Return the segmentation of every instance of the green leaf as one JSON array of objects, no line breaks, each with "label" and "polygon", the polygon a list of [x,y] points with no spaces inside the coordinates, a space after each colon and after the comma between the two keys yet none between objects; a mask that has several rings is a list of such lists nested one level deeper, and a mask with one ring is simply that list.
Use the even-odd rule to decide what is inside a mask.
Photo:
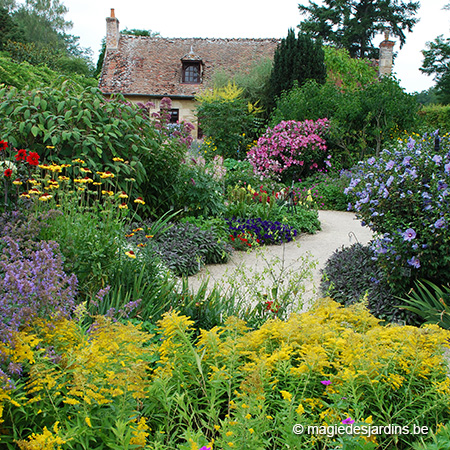
[{"label": "green leaf", "polygon": [[39,131],[40,131],[38,127],[34,125],[31,129],[31,132],[35,138],[39,133]]}]

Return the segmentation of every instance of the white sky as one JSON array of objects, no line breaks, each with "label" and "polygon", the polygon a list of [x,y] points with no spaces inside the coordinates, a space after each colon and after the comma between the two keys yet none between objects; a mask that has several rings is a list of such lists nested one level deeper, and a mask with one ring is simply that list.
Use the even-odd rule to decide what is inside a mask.
[{"label": "white sky", "polygon": [[[70,9],[65,19],[73,21],[74,25],[70,33],[80,37],[80,42],[83,47],[89,47],[93,50],[96,63],[102,39],[106,32],[106,18],[110,13],[111,8],[115,8],[115,14],[120,23],[120,29],[150,29],[158,32],[164,37],[241,38],[266,38],[270,37],[281,38],[285,37],[289,28],[296,28],[301,19],[298,9],[299,0],[169,0],[165,1],[147,0],[61,0]],[[407,33],[405,46],[400,51],[398,40],[394,50],[398,52],[394,67],[394,71],[402,86],[408,92],[422,91],[434,85],[432,77],[423,75],[419,70],[422,64],[423,57],[421,50],[425,49],[426,42],[434,40],[440,34],[450,38],[450,11],[441,10],[450,0],[422,0],[418,16],[421,20],[415,27],[413,33]],[[380,36],[376,43],[380,42],[384,37]],[[302,4],[307,4],[307,0],[303,0]]]}]

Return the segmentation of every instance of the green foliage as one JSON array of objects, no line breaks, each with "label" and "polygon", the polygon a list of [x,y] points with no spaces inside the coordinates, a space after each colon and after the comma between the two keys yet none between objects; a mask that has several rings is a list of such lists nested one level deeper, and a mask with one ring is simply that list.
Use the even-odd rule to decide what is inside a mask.
[{"label": "green foliage", "polygon": [[2,50],[7,42],[10,40],[19,42],[23,40],[23,33],[19,26],[8,13],[8,10],[0,6],[0,50]]},{"label": "green foliage", "polygon": [[[33,89],[0,89],[0,134],[15,147],[27,147],[31,149],[38,149],[42,159],[70,162],[74,157],[83,158],[94,173],[100,170],[108,170],[116,174],[120,171],[122,183],[132,179],[136,180],[134,191],[127,194],[138,196],[145,192],[146,210],[150,213],[165,212],[173,205],[176,192],[175,180],[183,157],[186,151],[186,144],[174,137],[168,137],[168,131],[162,121],[148,121],[148,110],[145,105],[135,106],[128,102],[120,95],[107,100],[98,88],[84,88],[69,81],[58,80],[53,86]],[[119,158],[128,161],[117,165],[112,159]],[[121,190],[126,190],[123,184]]]},{"label": "green foliage", "polygon": [[408,94],[401,88],[396,80],[388,77],[384,77],[355,90],[343,91],[330,80],[322,86],[313,82],[307,83],[301,87],[295,87],[287,93],[283,94],[277,103],[277,107],[270,122],[277,123],[281,120],[294,120],[299,121],[324,117],[329,118],[331,124],[327,140],[327,148],[341,167],[349,167],[366,155],[377,153],[391,138],[392,133],[398,130],[411,130],[417,122],[418,118],[416,114],[419,107],[413,95]]},{"label": "green foliage", "polygon": [[[59,73],[44,66],[33,66],[26,62],[18,63],[14,61],[5,53],[0,53],[0,84],[14,87],[22,91],[27,85],[30,89],[41,87],[47,87],[55,84],[59,84],[68,77],[63,76]],[[72,73],[69,78],[74,82],[85,88],[89,87],[93,87],[97,85],[96,80]]]},{"label": "green foliage", "polygon": [[366,84],[371,83],[378,78],[378,70],[372,60],[363,58],[353,58],[346,49],[329,46],[324,46],[325,62],[327,73],[327,80],[332,82],[338,86],[342,91],[354,91],[363,88]]},{"label": "green foliage", "polygon": [[248,102],[242,96],[243,90],[237,87],[236,84],[230,83],[223,88],[215,88],[212,92],[206,91],[196,97],[199,104],[197,108],[197,114],[200,125],[205,135],[211,139],[210,145],[216,147],[216,154],[223,156],[225,158],[236,158],[245,157],[248,144],[252,141],[249,135],[255,127],[259,127],[259,123],[256,119],[257,110],[250,108]]},{"label": "green foliage", "polygon": [[427,280],[417,280],[415,286],[402,301],[407,304],[401,308],[413,312],[424,319],[425,323],[436,324],[445,329],[450,329],[450,286],[444,286],[441,287]]},{"label": "green foliage", "polygon": [[435,87],[432,87],[427,90],[425,90],[415,94],[415,97],[418,103],[425,106],[436,104],[439,102],[436,89]]},{"label": "green foliage", "polygon": [[300,86],[309,80],[315,80],[320,84],[324,83],[326,78],[326,71],[324,61],[324,52],[320,41],[314,41],[308,36],[299,33],[296,38],[294,30],[290,29],[286,38],[282,39],[275,52],[272,71],[269,81],[267,105],[269,110],[272,110],[276,103],[276,99],[282,92],[290,90],[294,85],[295,81]]},{"label": "green foliage", "polygon": [[420,109],[419,114],[423,125],[425,129],[432,130],[440,130],[440,133],[443,134],[450,132],[450,105],[430,105],[424,107]]},{"label": "green foliage", "polygon": [[177,209],[183,209],[189,215],[218,216],[225,210],[223,194],[223,180],[225,172],[222,163],[224,159],[218,156],[208,164],[201,156],[196,156],[186,160],[180,167],[179,177],[177,181]]},{"label": "green foliage", "polygon": [[345,0],[337,2],[332,0],[326,0],[319,5],[311,0],[307,6],[299,4],[300,13],[307,18],[301,22],[300,27],[301,31],[322,39],[326,43],[347,49],[352,57],[368,58],[378,58],[378,50],[373,46],[372,41],[375,36],[386,29],[390,30],[392,34],[400,39],[400,47],[404,45],[406,39],[404,31],[410,32],[419,19],[414,17],[419,8],[419,2],[396,0],[387,2],[380,0]]},{"label": "green foliage", "polygon": [[448,422],[444,425],[440,425],[435,433],[431,433],[431,439],[427,438],[425,443],[423,439],[419,442],[413,444],[413,450],[445,450],[449,448],[450,444],[450,426]]},{"label": "green foliage", "polygon": [[319,208],[320,209],[342,211],[346,211],[348,206],[348,199],[344,192],[345,189],[348,185],[352,174],[347,171],[342,171],[338,173],[332,172],[318,174],[303,181],[299,186],[303,188],[303,192],[307,189],[314,193],[315,199]]},{"label": "green foliage", "polygon": [[4,48],[5,51],[9,53],[12,59],[18,63],[27,62],[32,65],[37,66],[44,65],[53,70],[61,73],[85,75],[86,76],[90,75],[92,71],[92,63],[85,58],[67,55],[67,51],[50,46],[37,45],[33,42],[27,43],[8,41]]},{"label": "green foliage", "polygon": [[214,86],[218,88],[223,88],[230,82],[234,83],[243,90],[242,96],[252,104],[257,104],[262,101],[267,97],[267,93],[268,85],[273,65],[272,59],[268,58],[264,58],[253,64],[249,71],[242,71],[232,74],[220,70],[215,72],[213,80]]},{"label": "green foliage", "polygon": [[156,233],[154,223],[148,222],[137,227],[132,226],[133,231],[129,230],[128,237],[129,245],[133,244],[136,251],[137,259],[151,259],[156,257],[161,260],[166,267],[170,269],[178,276],[189,276],[198,272],[204,264],[218,264],[227,262],[231,250],[230,246],[216,236],[214,231],[201,229],[189,223],[179,224],[173,223],[160,233]]},{"label": "green foliage", "polygon": [[387,322],[403,322],[412,320],[412,315],[399,309],[399,304],[388,284],[383,271],[373,258],[374,253],[370,246],[366,246],[356,243],[349,247],[344,247],[335,251],[325,264],[321,286],[321,292],[346,306],[365,300],[370,311],[376,317]]}]

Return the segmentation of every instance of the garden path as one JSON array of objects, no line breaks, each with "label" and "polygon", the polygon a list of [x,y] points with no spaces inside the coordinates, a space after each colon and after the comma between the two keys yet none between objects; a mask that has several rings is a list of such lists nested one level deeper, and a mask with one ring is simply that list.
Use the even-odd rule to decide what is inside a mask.
[{"label": "garden path", "polygon": [[292,270],[297,270],[302,266],[301,258],[307,256],[312,260],[317,262],[317,266],[313,269],[312,280],[306,280],[304,284],[305,288],[304,301],[304,309],[308,308],[312,301],[319,296],[319,290],[321,275],[321,270],[334,251],[344,246],[349,246],[356,242],[366,243],[373,237],[370,229],[361,226],[361,222],[355,217],[354,213],[339,211],[319,211],[319,218],[322,230],[313,235],[302,234],[294,241],[283,245],[265,247],[262,257],[257,251],[243,252],[234,252],[228,264],[209,265],[205,267],[197,274],[189,278],[189,286],[195,291],[205,277],[209,277],[210,286],[215,282],[226,285],[226,281],[235,268],[243,264],[247,267],[251,267],[255,271],[261,271],[268,266],[266,262],[276,258],[284,259],[284,265]]}]

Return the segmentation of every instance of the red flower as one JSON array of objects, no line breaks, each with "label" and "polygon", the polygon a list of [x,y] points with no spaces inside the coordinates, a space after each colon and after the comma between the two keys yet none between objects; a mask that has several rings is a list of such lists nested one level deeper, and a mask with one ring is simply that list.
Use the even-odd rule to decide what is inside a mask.
[{"label": "red flower", "polygon": [[33,166],[37,166],[39,163],[39,157],[38,153],[34,152],[30,152],[26,160],[27,160],[28,163]]},{"label": "red flower", "polygon": [[8,146],[8,143],[6,141],[2,140],[0,142],[0,151],[1,151],[5,150]]},{"label": "red flower", "polygon": [[27,157],[27,150],[21,148],[15,156],[16,161],[20,161],[21,160],[25,161]]},{"label": "red flower", "polygon": [[10,176],[11,178],[12,173],[12,169],[9,168],[4,171],[4,176],[9,178]]}]

